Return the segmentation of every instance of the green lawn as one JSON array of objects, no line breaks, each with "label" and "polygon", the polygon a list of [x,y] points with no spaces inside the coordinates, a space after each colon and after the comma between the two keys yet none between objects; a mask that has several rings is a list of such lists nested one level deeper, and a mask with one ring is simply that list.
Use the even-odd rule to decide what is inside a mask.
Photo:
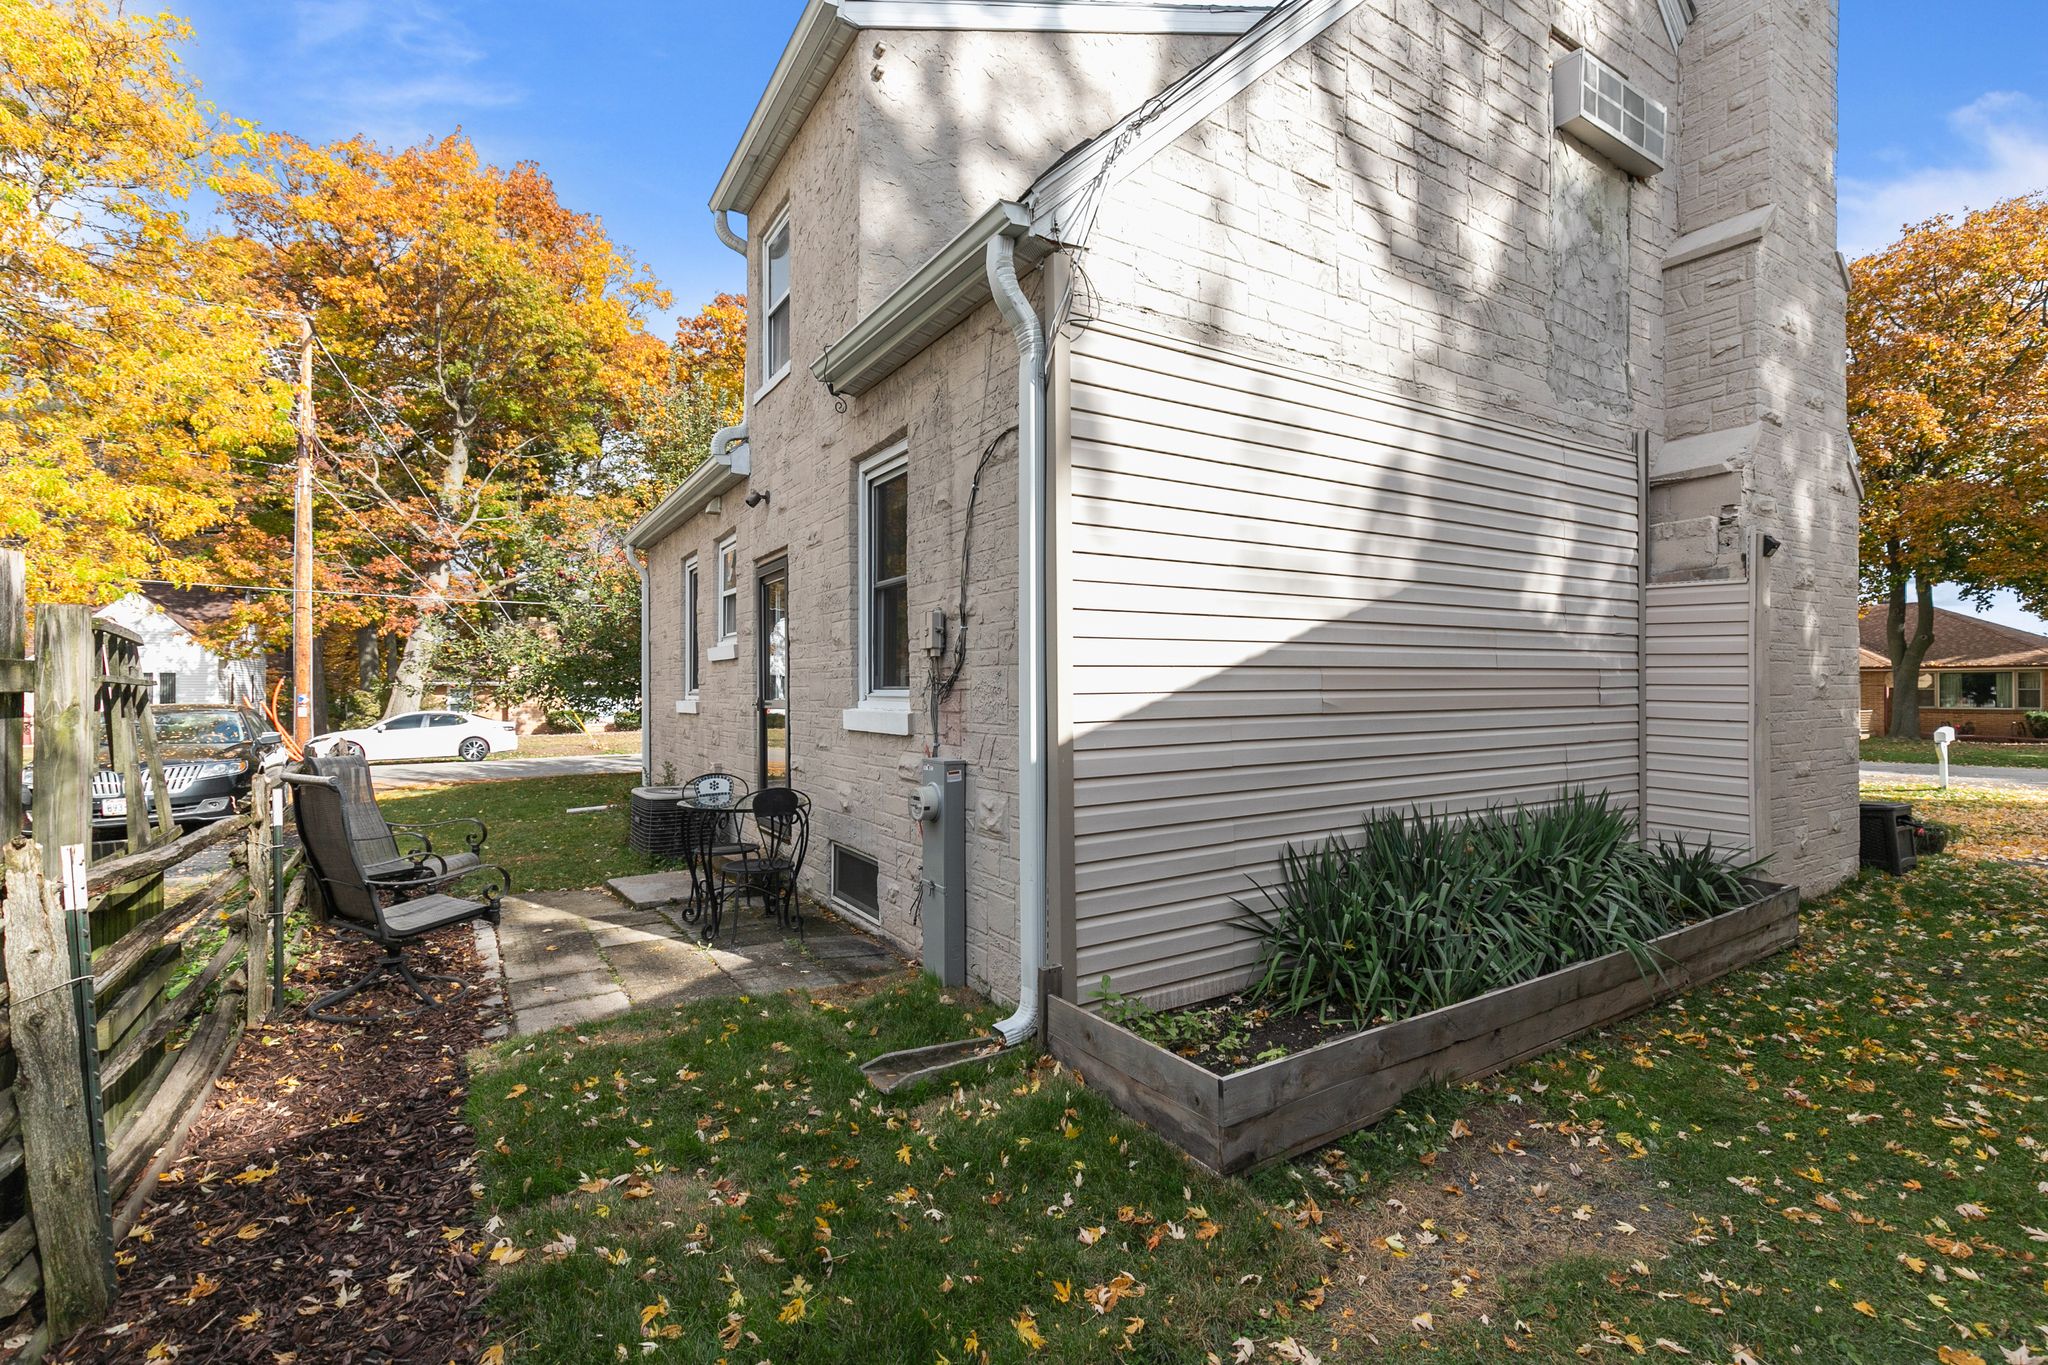
[{"label": "green lawn", "polygon": [[[1971,790],[1937,794],[1910,783],[1866,788],[1958,829],[1957,849],[1900,880],[1870,874],[1805,907],[1800,948],[1481,1085],[1422,1093],[1367,1134],[1245,1181],[1208,1178],[1058,1070],[1012,1055],[940,1087],[886,1101],[861,1086],[856,1063],[882,1050],[964,1035],[989,1020],[922,983],[895,983],[866,1001],[734,1000],[630,1017],[585,1035],[497,1045],[477,1066],[470,1107],[482,1147],[484,1249],[498,1248],[488,1337],[516,1360],[650,1359],[688,1361],[1231,1361],[1244,1339],[1252,1360],[1670,1360],[1962,1364],[2048,1358],[2048,872],[1996,860],[2048,854],[2048,793]],[[1641,1224],[1584,1255],[1556,1250],[1559,1238],[1469,1235],[1447,1215],[1470,1162],[1508,1162],[1525,1143],[1618,1172],[1595,1223]],[[1364,1302],[1397,1261],[1433,1242],[1455,1251],[1368,1339]],[[1570,1228],[1590,1211],[1549,1195],[1520,1212]]]},{"label": "green lawn", "polygon": [[[627,797],[637,778],[628,774],[523,779],[459,784],[379,795],[379,807],[392,823],[417,823],[465,817],[483,819],[490,831],[485,857],[507,868],[515,892],[599,886],[608,878],[656,870],[658,864],[630,850],[626,843]],[[571,815],[569,808],[608,805],[611,809]]]},{"label": "green lawn", "polygon": [[[2048,768],[2048,745],[1998,744],[1959,742],[1950,746],[1951,765],[2025,768]],[[1934,764],[1938,762],[1937,748],[1932,741],[1874,737],[1861,741],[1861,760],[1872,763]]]},{"label": "green lawn", "polygon": [[624,1018],[574,1041],[557,1034],[529,1046],[501,1045],[473,1077],[471,1108],[500,1277],[489,1298],[492,1336],[513,1358],[565,1362],[621,1358],[696,1361],[911,1362],[1039,1359],[1199,1361],[1243,1335],[1286,1336],[1296,1294],[1317,1286],[1324,1255],[1235,1183],[1207,1176],[1061,1072],[1016,1053],[894,1098],[869,1091],[856,1065],[877,1052],[971,1035],[994,1017],[948,1003],[928,980],[897,979],[848,1006],[800,997],[725,1001]]}]

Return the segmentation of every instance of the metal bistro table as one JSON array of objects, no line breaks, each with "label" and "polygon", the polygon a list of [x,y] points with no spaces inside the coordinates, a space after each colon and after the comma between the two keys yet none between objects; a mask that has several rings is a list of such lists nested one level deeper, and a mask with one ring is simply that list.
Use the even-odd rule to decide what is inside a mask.
[{"label": "metal bistro table", "polygon": [[681,912],[685,924],[703,923],[702,937],[708,942],[715,937],[720,923],[722,893],[716,859],[753,853],[757,845],[742,838],[742,818],[751,810],[755,795],[742,780],[723,773],[711,773],[691,780],[678,804],[687,818],[684,846],[691,883],[691,899]]}]

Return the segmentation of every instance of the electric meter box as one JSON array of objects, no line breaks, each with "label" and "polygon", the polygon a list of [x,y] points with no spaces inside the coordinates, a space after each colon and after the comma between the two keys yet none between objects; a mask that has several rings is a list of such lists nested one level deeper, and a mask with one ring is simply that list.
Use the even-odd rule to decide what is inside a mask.
[{"label": "electric meter box", "polygon": [[966,761],[958,759],[930,758],[923,761],[919,786],[910,798],[910,814],[921,830],[923,861],[920,909],[924,968],[946,986],[966,985],[965,902],[966,860]]}]

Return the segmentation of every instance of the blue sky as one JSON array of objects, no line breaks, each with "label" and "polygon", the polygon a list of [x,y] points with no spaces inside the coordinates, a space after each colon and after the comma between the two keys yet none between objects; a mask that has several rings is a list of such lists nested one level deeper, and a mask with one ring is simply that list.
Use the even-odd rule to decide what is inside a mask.
[{"label": "blue sky", "polygon": [[[578,0],[168,0],[194,24],[185,63],[220,108],[263,125],[323,141],[361,132],[387,143],[411,142],[461,126],[492,161],[535,160],[553,177],[565,204],[594,213],[674,292],[679,313],[743,284],[741,262],[712,236],[705,202],[802,7],[802,0],[682,0],[636,4]],[[2048,7],[2040,0],[1980,0],[1954,7],[1899,0],[1842,0],[1841,244],[1853,256],[1882,245],[1907,221],[2048,187]],[[1994,614],[2021,624],[2036,624],[2007,603]]]}]

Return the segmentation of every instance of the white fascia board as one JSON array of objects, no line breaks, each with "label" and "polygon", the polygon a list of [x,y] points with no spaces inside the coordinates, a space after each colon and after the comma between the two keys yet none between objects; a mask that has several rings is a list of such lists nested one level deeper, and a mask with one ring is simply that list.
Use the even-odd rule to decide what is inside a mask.
[{"label": "white fascia board", "polygon": [[626,534],[626,545],[636,549],[646,549],[676,529],[700,511],[709,500],[747,477],[750,472],[750,453],[748,443],[740,442],[731,446],[720,456],[707,459]]},{"label": "white fascia board", "polygon": [[984,257],[989,240],[1001,236],[1018,239],[1019,269],[1041,262],[1053,249],[1052,241],[1030,235],[1030,216],[1021,204],[1005,201],[992,206],[915,271],[842,337],[828,346],[811,367],[812,374],[835,394],[859,395],[868,391],[991,298]]},{"label": "white fascia board", "polygon": [[1194,72],[1163,101],[1145,103],[1073,154],[1051,167],[1026,194],[1035,233],[1057,240],[1062,221],[1100,178],[1106,186],[1118,182],[1359,6],[1362,0],[1288,0]]},{"label": "white fascia board", "polygon": [[1205,3],[1197,0],[1007,0],[840,0],[841,17],[859,29],[955,30],[1151,34],[1237,35],[1246,31],[1280,1],[1260,0],[1250,3]]},{"label": "white fascia board", "polygon": [[1696,16],[1694,0],[1658,0],[1658,8],[1670,41],[1675,50],[1681,45],[1691,23]]},{"label": "white fascia board", "polygon": [[750,213],[766,179],[796,135],[855,36],[856,28],[842,18],[837,0],[808,0],[794,31],[711,197],[710,207],[714,211]]}]

